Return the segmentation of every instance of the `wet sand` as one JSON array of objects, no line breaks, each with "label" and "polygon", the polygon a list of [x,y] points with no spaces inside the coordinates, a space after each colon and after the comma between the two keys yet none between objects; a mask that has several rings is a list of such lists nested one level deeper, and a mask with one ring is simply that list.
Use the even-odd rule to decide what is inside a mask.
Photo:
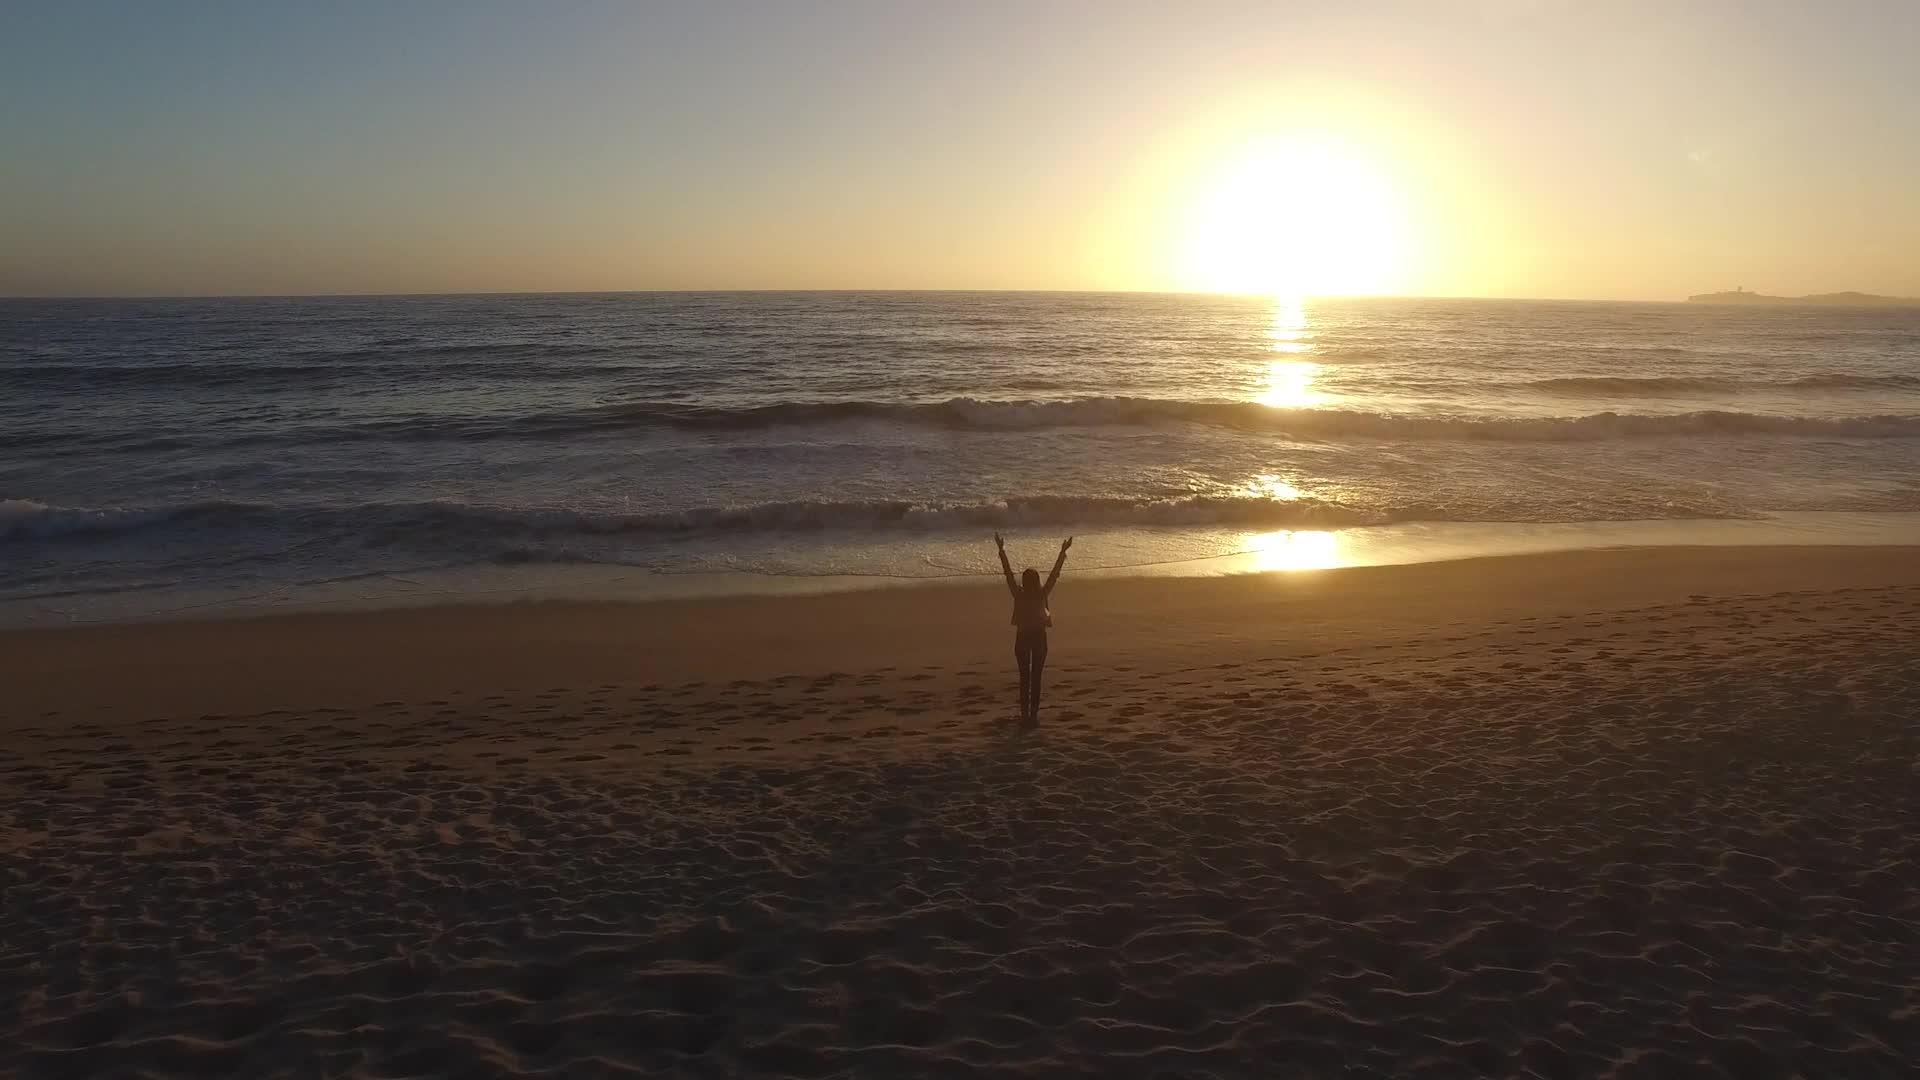
[{"label": "wet sand", "polygon": [[1005,594],[993,586],[621,605],[530,604],[0,633],[0,1003],[0,1073],[311,1075],[971,1075],[1017,1068],[1032,1076],[1908,1075],[1920,1043],[1920,549],[1678,549],[1588,552],[1244,578],[1062,581],[1042,724],[1015,725]]}]

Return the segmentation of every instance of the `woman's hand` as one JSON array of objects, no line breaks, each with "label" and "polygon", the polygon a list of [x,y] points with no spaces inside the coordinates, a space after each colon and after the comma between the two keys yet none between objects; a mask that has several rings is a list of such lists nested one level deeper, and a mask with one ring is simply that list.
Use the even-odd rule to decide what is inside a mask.
[{"label": "woman's hand", "polygon": [[1073,537],[1070,536],[1061,543],[1061,550],[1063,553],[1069,549],[1070,549],[1073,543]]},{"label": "woman's hand", "polygon": [[997,549],[1004,550],[1004,540],[1001,534],[996,531],[994,535],[994,539]]}]

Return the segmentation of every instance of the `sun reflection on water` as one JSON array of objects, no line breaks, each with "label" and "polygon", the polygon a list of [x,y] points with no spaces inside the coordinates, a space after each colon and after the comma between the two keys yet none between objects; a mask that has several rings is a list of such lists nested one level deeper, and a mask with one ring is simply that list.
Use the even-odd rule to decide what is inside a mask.
[{"label": "sun reflection on water", "polygon": [[1260,571],[1307,570],[1335,568],[1344,565],[1343,546],[1339,533],[1319,530],[1283,530],[1274,532],[1247,535],[1242,547],[1253,555],[1253,569]]},{"label": "sun reflection on water", "polygon": [[1246,485],[1248,494],[1278,501],[1288,501],[1303,498],[1305,493],[1294,485],[1273,474],[1262,474],[1252,478]]},{"label": "sun reflection on water", "polygon": [[1280,298],[1276,302],[1272,324],[1267,333],[1272,351],[1290,357],[1271,361],[1265,374],[1265,387],[1256,400],[1271,407],[1294,408],[1309,407],[1325,399],[1325,395],[1313,388],[1314,380],[1320,375],[1321,365],[1301,358],[1315,347],[1304,304],[1299,298]]},{"label": "sun reflection on water", "polygon": [[1303,300],[1297,297],[1277,298],[1272,324],[1268,332],[1275,352],[1295,354],[1309,352],[1313,348],[1312,337]]},{"label": "sun reflection on water", "polygon": [[1306,408],[1323,401],[1326,396],[1313,388],[1313,383],[1320,370],[1320,365],[1308,362],[1288,362],[1276,361],[1270,364],[1266,376],[1266,386],[1257,399],[1263,404],[1279,408]]}]

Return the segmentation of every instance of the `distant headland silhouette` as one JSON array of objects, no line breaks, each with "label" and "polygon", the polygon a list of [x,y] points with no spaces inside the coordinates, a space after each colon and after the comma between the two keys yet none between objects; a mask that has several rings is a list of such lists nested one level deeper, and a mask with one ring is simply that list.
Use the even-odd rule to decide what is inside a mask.
[{"label": "distant headland silhouette", "polygon": [[1687,298],[1689,302],[1724,304],[1757,304],[1847,306],[1920,306],[1920,298],[1896,297],[1848,291],[1788,297],[1745,291],[1742,286],[1735,290],[1693,295]]}]

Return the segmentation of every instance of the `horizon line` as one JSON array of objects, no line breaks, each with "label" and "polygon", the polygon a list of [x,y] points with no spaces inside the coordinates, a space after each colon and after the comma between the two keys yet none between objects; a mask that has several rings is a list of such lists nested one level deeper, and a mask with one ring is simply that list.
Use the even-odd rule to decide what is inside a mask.
[{"label": "horizon line", "polygon": [[261,293],[46,293],[0,294],[0,302],[35,301],[185,300],[409,299],[485,297],[772,294],[949,294],[1200,296],[1266,299],[1330,300],[1491,301],[1610,303],[1690,303],[1689,299],[1552,296],[1401,294],[1336,294],[1295,296],[1273,293],[1154,289],[938,288],[681,288],[657,289],[472,290],[466,291]]}]

